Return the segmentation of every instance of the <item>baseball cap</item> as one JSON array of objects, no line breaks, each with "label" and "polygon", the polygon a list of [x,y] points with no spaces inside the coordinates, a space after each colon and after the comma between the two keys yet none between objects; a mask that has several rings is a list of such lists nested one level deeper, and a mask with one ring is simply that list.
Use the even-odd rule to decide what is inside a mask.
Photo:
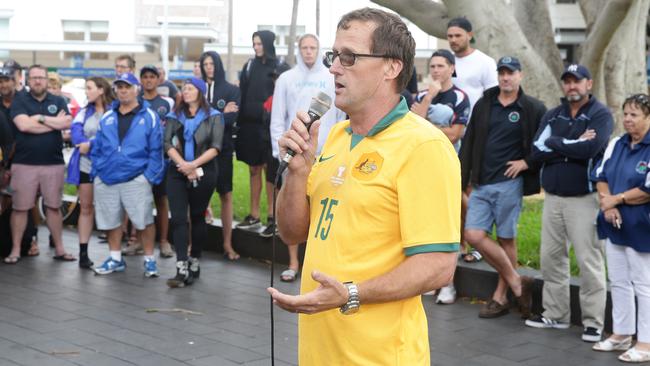
[{"label": "baseball cap", "polygon": [[160,74],[157,67],[156,66],[151,64],[147,64],[142,67],[140,71],[140,78],[146,72],[151,72],[155,74],[158,78],[160,75]]},{"label": "baseball cap", "polygon": [[[431,57],[431,58],[436,57],[442,57],[446,59],[451,65],[455,65],[455,57],[452,53],[452,52],[446,49],[439,49],[435,51],[434,51]],[[455,69],[451,77],[455,77],[457,76],[456,71]]]},{"label": "baseball cap", "polygon": [[1,68],[0,69],[0,78],[7,78],[12,79],[14,78],[14,74],[12,69],[4,67],[3,67]]},{"label": "baseball cap", "polygon": [[448,22],[447,29],[451,27],[458,27],[463,29],[468,32],[472,32],[472,25],[470,21],[465,17],[458,17],[452,19]]},{"label": "baseball cap", "polygon": [[502,68],[506,68],[510,70],[511,71],[521,71],[521,64],[519,60],[515,57],[508,56],[504,56],[498,60],[497,66],[497,70],[500,70]]},{"label": "baseball cap", "polygon": [[19,63],[12,59],[9,59],[4,62],[3,67],[6,68],[12,69],[12,71],[21,70],[22,70],[22,66]]},{"label": "baseball cap", "polygon": [[195,77],[190,77],[183,82],[186,84],[191,84],[197,88],[204,95],[206,94],[207,90],[206,82],[202,80]]},{"label": "baseball cap", "polygon": [[126,83],[132,86],[135,85],[139,86],[141,84],[140,83],[136,77],[131,73],[123,73],[118,76],[118,78],[113,81],[113,85],[115,85],[120,82]]},{"label": "baseball cap", "polygon": [[562,74],[560,79],[563,80],[566,76],[571,75],[575,77],[578,80],[587,79],[591,81],[592,77],[589,71],[585,66],[578,64],[571,64],[566,67],[564,72]]}]

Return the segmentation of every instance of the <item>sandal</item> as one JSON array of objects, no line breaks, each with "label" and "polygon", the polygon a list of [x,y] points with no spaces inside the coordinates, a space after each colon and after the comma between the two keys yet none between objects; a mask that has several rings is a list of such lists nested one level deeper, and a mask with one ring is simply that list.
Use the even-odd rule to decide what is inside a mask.
[{"label": "sandal", "polygon": [[4,263],[7,264],[13,265],[17,263],[18,263],[21,258],[22,257],[16,256],[9,256],[4,258]]},{"label": "sandal", "polygon": [[627,350],[631,347],[632,343],[632,336],[627,337],[618,341],[612,339],[611,337],[596,343],[592,348],[593,350],[598,351],[608,352],[613,351],[623,351]]},{"label": "sandal", "polygon": [[483,257],[482,256],[480,252],[476,250],[471,250],[470,252],[463,255],[463,261],[467,263],[477,263],[481,261]]},{"label": "sandal", "polygon": [[280,276],[281,281],[286,282],[294,282],[298,273],[297,271],[290,268],[283,271]]},{"label": "sandal", "polygon": [[53,256],[53,259],[59,261],[63,261],[70,262],[75,261],[78,259],[72,255],[72,254],[67,253],[63,253],[65,254],[57,255]]},{"label": "sandal", "polygon": [[631,363],[639,363],[646,362],[650,361],[650,351],[645,351],[637,350],[635,346],[624,353],[617,358],[621,361]]},{"label": "sandal", "polygon": [[29,249],[26,255],[31,257],[33,256],[37,256],[40,254],[40,250],[39,249],[38,244],[36,241],[32,241],[32,242]]},{"label": "sandal", "polygon": [[232,252],[224,252],[223,256],[224,258],[230,261],[235,261],[239,259],[240,259],[240,255],[236,252],[234,251],[230,251]]}]

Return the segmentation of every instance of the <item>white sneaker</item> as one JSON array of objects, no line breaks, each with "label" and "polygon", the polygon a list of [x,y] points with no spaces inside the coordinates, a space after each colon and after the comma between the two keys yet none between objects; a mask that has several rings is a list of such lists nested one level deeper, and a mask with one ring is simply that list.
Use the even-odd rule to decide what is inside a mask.
[{"label": "white sneaker", "polygon": [[437,304],[452,304],[455,302],[456,298],[456,291],[453,284],[451,284],[442,288],[441,288],[437,298],[436,301]]}]

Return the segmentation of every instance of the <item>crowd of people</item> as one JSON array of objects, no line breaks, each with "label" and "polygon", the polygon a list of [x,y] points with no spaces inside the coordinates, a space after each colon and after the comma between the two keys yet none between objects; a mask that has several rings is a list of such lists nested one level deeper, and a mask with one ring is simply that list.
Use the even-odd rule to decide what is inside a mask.
[{"label": "crowd of people", "polygon": [[[408,327],[420,328],[423,315],[414,295],[437,293],[436,303],[451,304],[457,299],[448,254],[459,251],[466,262],[487,261],[500,275],[492,297],[479,311],[480,318],[497,318],[510,312],[514,301],[527,327],[567,329],[571,320],[569,250],[573,246],[580,271],[580,304],[584,339],[598,351],[625,351],[618,359],[628,362],[650,361],[650,146],[650,99],[645,93],[628,97],[623,105],[623,136],[613,138],[614,121],[609,109],[590,93],[593,83],[590,71],[583,65],[569,64],[559,78],[565,98],[551,109],[522,90],[525,70],[516,55],[504,55],[496,61],[471,45],[473,26],[467,18],[453,18],[446,27],[450,50],[438,49],[430,56],[426,90],[408,89],[413,72],[412,38],[401,22],[379,10],[361,9],[342,18],[332,52],[324,53],[318,37],[309,33],[298,37],[297,64],[292,68],[275,54],[274,33],[260,30],[252,35],[254,55],[241,68],[238,87],[227,82],[220,54],[206,51],[195,64],[194,76],[183,81],[180,91],[156,65],[145,65],[137,72],[134,59],[126,54],[115,59],[115,80],[92,77],[86,80],[87,105],[72,111],[60,90],[61,83],[40,64],[26,68],[27,84],[23,87],[22,68],[13,60],[0,69],[0,126],[5,195],[1,209],[11,208],[11,248],[3,263],[17,264],[26,238],[34,235],[30,213],[41,194],[56,260],[76,262],[100,275],[126,270],[123,255],[144,254],[144,275],[159,277],[154,248],[157,236],[162,257],[176,257],[176,276],[166,281],[169,287],[187,287],[200,277],[199,259],[207,237],[205,214],[215,189],[220,199],[225,259],[238,260],[233,244],[233,157],[249,165],[250,213],[235,227],[270,237],[279,232],[289,249],[290,265],[280,274],[283,281],[295,281],[300,271],[298,245],[309,241],[302,284],[305,297],[294,297],[269,289],[276,303],[287,310],[310,314],[338,307],[346,315],[357,312],[360,303],[372,303],[376,326],[385,325],[388,310],[377,310],[377,303],[400,304],[412,310]],[[523,197],[539,193],[544,190],[541,239],[542,314],[531,314],[532,278],[519,274],[516,238]],[[65,251],[62,241],[61,200],[64,182],[77,185],[81,210],[78,221],[79,258]],[[310,131],[302,126],[312,96],[323,92],[337,101]],[[107,259],[96,268],[88,256],[88,244],[94,225],[105,234],[110,248]],[[342,319],[324,315],[300,325],[303,334],[351,326]],[[603,340],[608,275],[610,280],[613,309],[613,334]],[[289,148],[297,153],[285,177],[276,177],[279,161]],[[74,149],[66,175],[61,148],[67,132]],[[262,185],[266,184],[268,220],[264,228],[259,218]],[[301,359],[319,358],[311,342],[301,343]],[[377,337],[364,348],[377,353],[389,339]],[[401,356],[414,361],[426,346],[413,338],[414,354]],[[281,186],[276,223],[273,192]],[[360,360],[380,357],[357,349]],[[341,284],[327,274],[359,282]],[[417,269],[422,275],[415,283],[409,273]],[[360,260],[364,253],[375,253],[373,259]],[[423,154],[437,159],[419,159]]]}]

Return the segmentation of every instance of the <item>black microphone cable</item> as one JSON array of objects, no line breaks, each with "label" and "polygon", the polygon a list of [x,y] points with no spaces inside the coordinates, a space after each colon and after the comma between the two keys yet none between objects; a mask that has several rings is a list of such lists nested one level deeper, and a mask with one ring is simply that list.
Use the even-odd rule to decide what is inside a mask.
[{"label": "black microphone cable", "polygon": [[[273,186],[273,210],[274,224],[275,226],[272,237],[272,253],[270,273],[270,287],[274,287],[274,271],[276,255],[277,222],[277,194],[279,189],[278,185],[283,171],[282,167],[278,167],[278,168]],[[270,305],[271,335],[271,366],[275,366],[274,359],[275,361],[274,344],[274,308],[273,299],[274,298],[270,297]]]}]

